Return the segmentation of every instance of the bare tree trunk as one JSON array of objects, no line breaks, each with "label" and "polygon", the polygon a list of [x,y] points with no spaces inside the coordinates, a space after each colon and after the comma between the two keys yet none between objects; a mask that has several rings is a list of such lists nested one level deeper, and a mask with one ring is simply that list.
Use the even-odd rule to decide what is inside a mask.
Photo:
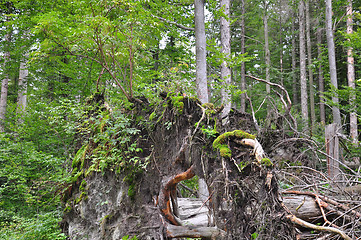
[{"label": "bare tree trunk", "polygon": [[[270,69],[271,63],[269,45],[269,37],[268,32],[269,34],[268,25],[268,7],[269,3],[268,1],[264,1],[264,13],[263,18],[264,28],[265,46],[265,54],[266,72],[266,81],[269,82],[270,82]],[[266,91],[267,95],[270,95],[270,88],[269,84],[266,84]],[[267,105],[267,115],[270,116],[270,107],[271,106]]]},{"label": "bare tree trunk", "polygon": [[309,1],[311,0],[306,0],[306,29],[307,49],[308,70],[309,82],[309,90],[310,106],[311,126],[311,130],[312,128],[316,122],[315,105],[314,95],[313,72],[311,67],[312,65],[312,54],[311,50],[312,46],[311,40],[311,36],[310,27],[311,29],[310,22],[310,12]]},{"label": "bare tree trunk", "polygon": [[[296,41],[296,37],[295,33],[292,37],[292,53],[291,51],[292,59],[292,69],[293,87],[292,85],[293,97],[292,95],[293,104],[296,105],[298,104],[297,95],[298,91],[297,86],[298,85],[296,71],[297,68],[296,63],[296,48],[297,50]],[[292,33],[294,33],[296,32],[295,28],[296,14],[295,11],[293,15],[294,21],[292,21]]]},{"label": "bare tree trunk", "polygon": [[204,0],[194,0],[195,10],[195,27],[196,49],[196,75],[197,95],[199,99],[202,103],[206,103],[209,101],[208,98],[207,74],[206,63],[206,42],[204,12]]},{"label": "bare tree trunk", "polygon": [[[353,110],[350,114],[350,135],[352,142],[356,147],[358,143],[358,140],[357,118],[355,110],[356,98],[355,92],[351,92],[350,97],[350,106],[351,104]],[[348,72],[347,70],[348,86],[352,89],[350,90],[355,90],[355,73],[354,64],[353,51],[352,47],[348,47],[347,52],[347,62]],[[352,10],[352,0],[348,0],[347,13],[347,34],[352,34],[353,32],[353,28],[352,23],[353,25]],[[350,39],[347,40],[350,41]]]},{"label": "bare tree trunk", "polygon": [[[242,0],[241,5],[242,3],[242,7],[241,26],[241,54],[244,54],[245,52],[245,12],[245,0]],[[242,62],[241,65],[241,90],[242,92],[246,90],[246,76],[245,78],[246,73],[245,62]],[[246,110],[246,95],[247,94],[243,93],[241,95],[241,106],[240,110],[241,112],[245,112]]]},{"label": "bare tree trunk", "polygon": [[283,87],[284,86],[283,75],[283,43],[282,26],[282,3],[283,2],[279,1],[279,20],[279,38],[280,56],[280,83]]},{"label": "bare tree trunk", "polygon": [[26,65],[27,63],[27,54],[25,57],[21,63],[20,62],[19,77],[18,86],[19,86],[17,102],[17,113],[20,113],[24,111],[27,105],[27,84],[28,70]]},{"label": "bare tree trunk", "polygon": [[[221,44],[223,56],[227,59],[231,58],[230,57],[231,51],[230,41],[231,43],[230,26],[230,0],[221,0],[220,5],[224,15],[220,18],[221,24],[220,23],[221,40]],[[224,86],[221,90],[222,96],[222,102],[224,106],[222,113],[222,118],[228,115],[231,109],[231,94],[229,88],[231,81],[231,70],[226,60],[223,60],[221,67],[221,78],[224,82]]]},{"label": "bare tree trunk", "polygon": [[317,34],[317,50],[319,65],[318,74],[319,92],[320,100],[319,98],[320,114],[320,120],[321,124],[325,125],[326,124],[325,115],[325,105],[324,100],[325,102],[324,95],[324,83],[323,72],[321,63],[322,49],[321,45],[322,43],[322,29],[319,24],[316,34]]},{"label": "bare tree trunk", "polygon": [[[195,10],[195,27],[196,49],[196,81],[197,95],[199,99],[202,103],[207,103],[209,100],[208,94],[207,77],[206,54],[206,38],[205,31],[204,8],[204,0],[194,0]],[[204,179],[199,178],[198,185],[199,183],[199,189],[198,191],[199,195],[206,197],[209,195],[208,187],[206,184]]]},{"label": "bare tree trunk", "polygon": [[341,172],[339,165],[339,154],[340,156],[339,144],[338,133],[340,128],[341,128],[339,124],[333,123],[331,124],[326,126],[325,131],[326,150],[327,154],[327,162],[328,174],[330,178],[334,181],[340,180],[342,179]]},{"label": "bare tree trunk", "polygon": [[[7,71],[8,71],[7,64],[9,62],[10,58],[10,52],[8,51],[7,50],[4,54],[4,66],[3,68],[5,72],[4,76],[4,80],[3,78],[1,86],[0,106],[0,132],[4,132],[5,128],[5,117],[7,105],[8,86],[9,80],[9,75]],[[8,32],[5,36],[5,41],[6,43],[10,43],[11,39],[11,32]]]},{"label": "bare tree trunk", "polygon": [[300,52],[300,74],[301,96],[301,112],[303,119],[304,129],[308,129],[308,104],[307,83],[306,65],[306,61],[305,30],[305,4],[303,0],[300,0],[299,5],[299,42],[300,48],[299,46]]},{"label": "bare tree trunk", "polygon": [[[326,24],[326,36],[328,48],[329,67],[330,75],[330,80],[335,90],[338,90],[337,76],[336,65],[335,49],[333,32],[332,23],[332,0],[326,0],[326,16],[325,20]],[[334,102],[335,106],[332,107],[333,118],[333,122],[341,125],[341,118],[340,111],[337,105],[338,105],[339,101],[338,97],[336,92],[335,96],[332,96],[332,101]]]}]

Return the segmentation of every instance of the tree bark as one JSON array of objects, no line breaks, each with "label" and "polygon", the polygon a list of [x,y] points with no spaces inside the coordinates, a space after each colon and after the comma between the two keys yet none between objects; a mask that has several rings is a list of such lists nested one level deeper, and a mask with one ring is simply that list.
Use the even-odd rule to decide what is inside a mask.
[{"label": "tree bark", "polygon": [[322,45],[321,47],[322,41],[322,29],[320,25],[319,23],[319,25],[316,33],[317,35],[317,53],[318,57],[317,58],[319,62],[318,73],[319,94],[320,98],[319,100],[320,112],[320,120],[321,124],[325,125],[326,124],[325,115],[325,107],[324,90],[325,92],[324,86],[324,82],[322,66],[321,62],[322,54]]},{"label": "tree bark", "polygon": [[28,70],[26,65],[27,63],[27,56],[26,54],[23,60],[20,64],[19,75],[19,80],[18,84],[19,88],[18,90],[17,107],[17,113],[20,114],[24,111],[27,105],[27,84]]},{"label": "tree bark", "polygon": [[224,86],[221,90],[222,98],[222,102],[224,106],[222,113],[222,118],[226,117],[229,113],[231,109],[231,95],[229,87],[231,83],[231,70],[227,63],[227,59],[229,59],[231,54],[231,48],[230,44],[231,40],[230,27],[230,0],[221,0],[220,3],[221,8],[223,11],[224,16],[222,16],[220,20],[221,22],[220,26],[221,38],[221,50],[225,59],[221,65],[221,79],[223,80]]},{"label": "tree bark", "polygon": [[313,73],[311,66],[312,66],[312,53],[311,49],[312,49],[311,37],[311,33],[310,28],[311,28],[310,17],[310,10],[309,1],[311,0],[307,0],[305,1],[306,11],[306,30],[307,50],[308,69],[309,85],[310,112],[311,120],[311,130],[312,128],[316,122],[315,105],[314,94]]},{"label": "tree bark", "polygon": [[[241,54],[244,54],[245,52],[245,13],[246,15],[245,8],[245,0],[242,0],[241,4],[242,9],[241,24]],[[241,64],[241,91],[244,92],[246,89],[246,72],[245,63],[244,60]],[[241,112],[245,112],[246,110],[246,94],[242,92],[241,97],[241,106],[240,110]]]},{"label": "tree bark", "polygon": [[[355,109],[356,99],[356,95],[354,91],[356,87],[355,86],[355,75],[354,62],[353,51],[352,47],[348,47],[347,52],[347,66],[348,72],[347,70],[348,85],[352,91],[351,90],[349,99],[350,103],[351,107],[352,105],[352,110],[350,114],[350,136],[352,143],[357,147],[358,141],[357,116],[356,115]],[[352,34],[353,32],[353,28],[352,23],[353,25],[352,10],[352,0],[348,0],[347,11],[347,34]],[[347,40],[350,41],[350,39]]]},{"label": "tree bark", "polygon": [[[2,81],[1,87],[0,106],[0,132],[4,132],[5,130],[5,117],[7,105],[8,88],[9,78],[7,63],[9,62],[10,58],[10,52],[8,49],[4,54],[4,66],[3,68],[5,72],[4,77]],[[10,46],[11,36],[11,32],[7,32],[5,36],[5,42],[9,44]]]},{"label": "tree bark", "polygon": [[340,128],[340,124],[333,123],[331,124],[326,126],[325,131],[326,150],[327,154],[327,164],[328,174],[331,179],[335,181],[340,180],[341,178],[341,173],[339,165],[339,145],[338,132]]},{"label": "tree bark", "polygon": [[[336,91],[338,90],[337,75],[336,66],[336,62],[335,49],[333,32],[332,23],[332,0],[326,0],[326,16],[325,20],[326,24],[326,35],[328,50],[329,67],[331,84]],[[339,101],[338,97],[336,92],[335,96],[332,96],[332,100],[335,104],[332,108],[333,118],[333,122],[341,125],[341,118],[340,111],[337,105],[338,105]]]},{"label": "tree bark", "polygon": [[[269,45],[269,39],[268,20],[268,7],[269,3],[270,2],[266,1],[264,3],[264,13],[263,17],[264,29],[265,47],[265,51],[266,75],[266,81],[269,82],[270,82],[270,69],[271,63]],[[270,95],[270,87],[267,83],[266,87],[266,91],[267,95]],[[270,116],[270,113],[271,109],[269,104],[267,104],[267,115]]]},{"label": "tree bark", "polygon": [[307,84],[306,63],[306,55],[305,28],[305,4],[303,0],[300,0],[299,5],[299,42],[300,48],[299,46],[300,52],[300,74],[301,96],[301,112],[303,120],[304,128],[305,130],[308,129],[308,103]]},{"label": "tree bark", "polygon": [[206,103],[209,101],[208,98],[207,74],[206,63],[206,42],[204,12],[204,0],[194,0],[195,10],[195,28],[196,50],[196,81],[197,95],[199,99],[202,103]]},{"label": "tree bark", "polygon": [[[296,34],[293,34],[292,39],[292,48],[291,52],[292,60],[292,74],[293,84],[292,88],[293,94],[292,96],[293,104],[296,105],[298,104],[298,94],[297,96],[298,91],[297,86],[298,86],[296,70],[297,69],[296,56],[296,48],[297,50],[296,41]],[[292,28],[292,33],[295,33],[296,31],[296,26],[295,28],[296,22],[295,24],[296,18],[296,14],[294,11],[293,15],[294,21],[292,21],[292,25],[291,30]]]}]

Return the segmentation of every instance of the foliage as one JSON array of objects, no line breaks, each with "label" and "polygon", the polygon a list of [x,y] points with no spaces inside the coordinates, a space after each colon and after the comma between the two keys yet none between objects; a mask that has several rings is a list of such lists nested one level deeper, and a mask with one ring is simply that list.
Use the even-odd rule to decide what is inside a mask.
[{"label": "foliage", "polygon": [[63,240],[67,239],[64,233],[61,233],[58,224],[60,220],[60,214],[56,211],[41,214],[37,214],[32,218],[26,218],[22,217],[14,216],[10,224],[1,223],[0,238],[4,240],[11,240],[16,239],[31,240],[35,239],[50,240]]}]

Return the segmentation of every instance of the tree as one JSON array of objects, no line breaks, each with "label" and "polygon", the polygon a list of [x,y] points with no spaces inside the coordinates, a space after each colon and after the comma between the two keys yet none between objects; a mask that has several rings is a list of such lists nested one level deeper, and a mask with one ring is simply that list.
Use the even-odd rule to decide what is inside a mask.
[{"label": "tree", "polygon": [[[347,71],[348,85],[351,89],[350,96],[350,105],[353,106],[355,105],[356,96],[354,92],[355,88],[355,74],[354,63],[353,50],[351,46],[349,46],[347,50]],[[357,116],[355,111],[355,107],[352,107],[352,111],[350,113],[350,135],[352,142],[356,147],[358,143],[358,135]],[[352,0],[348,0],[347,11],[347,34],[352,34],[353,32],[353,28],[352,7]],[[350,41],[349,37],[347,41]]]},{"label": "tree", "polygon": [[231,109],[231,96],[230,92],[231,76],[231,70],[229,66],[228,67],[228,62],[230,58],[231,50],[231,45],[230,47],[231,42],[230,19],[230,0],[220,0],[220,6],[223,12],[221,18],[220,28],[221,36],[221,51],[223,55],[224,60],[222,61],[221,68],[221,78],[224,84],[221,94],[222,94],[222,102],[224,106],[222,113],[223,117],[226,117],[229,113]]},{"label": "tree", "polygon": [[[270,82],[270,75],[271,59],[269,45],[269,39],[268,20],[268,10],[270,3],[270,2],[266,0],[267,1],[263,1],[263,6],[264,10],[263,14],[264,34],[265,43],[264,46],[265,55],[266,73],[266,81],[269,82]],[[270,85],[268,84],[266,84],[266,92],[268,96],[270,93]],[[270,107],[268,104],[267,114],[269,115],[270,113]]]},{"label": "tree", "polygon": [[[242,92],[241,96],[240,109],[243,113],[244,112],[246,111],[246,93],[243,92],[246,91],[246,76],[245,78],[246,72],[246,66],[245,61],[242,61],[241,65],[241,69],[240,73],[241,77],[241,90]],[[245,19],[246,9],[245,4],[245,0],[242,0],[241,3],[241,24],[240,22],[241,28],[241,54],[245,54],[245,33],[246,35]]]},{"label": "tree", "polygon": [[[318,66],[318,78],[319,92],[320,100],[319,98],[320,116],[320,121],[322,125],[325,125],[326,121],[325,112],[325,107],[324,90],[325,92],[324,83],[323,73],[322,64],[322,38],[323,33],[322,32],[323,30],[321,26],[319,24],[316,32],[317,38],[317,59],[319,63]],[[318,21],[319,23],[319,19],[318,17]]]},{"label": "tree", "polygon": [[[336,60],[335,51],[334,36],[332,24],[332,0],[326,0],[325,10],[326,12],[325,16],[326,30],[326,35],[328,50],[329,67],[330,75],[330,80],[334,91],[338,90],[337,74],[336,65]],[[339,100],[336,91],[332,97],[332,99],[334,106],[332,107],[333,121],[333,122],[339,124],[341,127],[341,116],[340,111],[338,106],[339,102]]]},{"label": "tree", "polygon": [[300,65],[300,75],[301,97],[301,112],[304,125],[304,129],[308,129],[308,103],[307,84],[306,63],[306,51],[305,30],[305,5],[304,0],[300,0],[299,3],[299,33]]},{"label": "tree", "polygon": [[310,14],[310,0],[305,1],[306,25],[307,52],[308,68],[309,89],[310,108],[311,124],[311,128],[315,125],[316,121],[315,107],[314,90],[313,76],[312,61],[313,61],[312,56],[312,51],[311,34],[310,27],[311,29]]},{"label": "tree", "polygon": [[[5,119],[7,104],[8,89],[9,77],[9,65],[8,67],[10,60],[10,50],[9,50],[11,38],[11,32],[8,28],[5,37],[5,43],[6,49],[4,53],[3,77],[1,88],[0,107],[0,132],[4,132],[5,128]],[[9,20],[8,17],[7,20]]]},{"label": "tree", "polygon": [[208,98],[207,74],[206,55],[206,41],[204,17],[204,0],[194,0],[195,14],[195,28],[196,50],[196,83],[197,95],[202,103],[206,103],[209,101]]},{"label": "tree", "polygon": [[296,21],[295,21],[297,18],[296,10],[293,10],[293,17],[294,21],[292,21],[291,32],[292,32],[291,49],[291,55],[292,61],[291,59],[292,75],[292,100],[294,105],[296,105],[298,102],[298,93],[297,88],[298,84],[297,77],[297,66],[296,51],[297,47],[296,42],[296,36],[295,32],[296,28]]},{"label": "tree", "polygon": [[25,55],[23,60],[20,63],[19,75],[18,86],[19,86],[17,102],[17,113],[22,113],[25,109],[27,105],[27,80],[29,72],[28,70],[27,61],[27,55]]}]

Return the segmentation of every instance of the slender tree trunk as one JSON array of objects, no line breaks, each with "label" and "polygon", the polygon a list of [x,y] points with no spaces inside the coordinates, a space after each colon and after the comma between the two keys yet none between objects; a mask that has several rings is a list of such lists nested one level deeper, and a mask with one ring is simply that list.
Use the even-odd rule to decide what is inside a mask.
[{"label": "slender tree trunk", "polygon": [[307,49],[308,70],[309,84],[309,90],[310,106],[311,126],[311,130],[312,128],[316,122],[315,105],[314,94],[313,73],[311,66],[312,66],[312,53],[311,49],[312,49],[310,25],[310,10],[309,1],[311,0],[306,0],[306,28]]},{"label": "slender tree trunk", "polygon": [[17,102],[17,113],[20,114],[24,111],[27,105],[27,84],[28,70],[26,65],[27,59],[27,55],[25,55],[25,57],[21,63],[20,62],[19,77],[18,86],[19,86]]},{"label": "slender tree trunk", "polygon": [[322,29],[319,24],[317,31],[317,50],[319,65],[318,74],[319,92],[320,100],[319,98],[320,114],[320,120],[321,124],[325,125],[326,124],[325,113],[325,105],[324,100],[325,102],[324,95],[324,83],[323,72],[321,63],[322,53]]},{"label": "slender tree trunk", "polygon": [[[244,54],[245,52],[245,8],[245,0],[242,0],[241,4],[242,4],[241,8],[242,6],[241,27],[241,54]],[[241,65],[241,74],[240,72],[241,78],[241,90],[242,92],[246,90],[246,73],[245,62],[242,62]],[[241,112],[245,112],[246,110],[246,95],[247,94],[243,93],[241,95],[241,109],[240,107]]]},{"label": "slender tree trunk", "polygon": [[304,129],[308,129],[308,104],[307,83],[306,65],[306,61],[305,30],[305,4],[303,0],[300,0],[299,5],[299,42],[300,48],[299,46],[300,52],[300,74],[301,96],[301,113],[303,118],[304,124]]},{"label": "slender tree trunk", "polygon": [[[222,16],[220,20],[221,22],[220,26],[221,38],[221,50],[225,58],[228,59],[230,58],[231,50],[230,42],[231,38],[230,31],[230,0],[221,0],[220,3],[221,8],[223,11],[224,16]],[[222,113],[222,118],[228,115],[231,109],[231,96],[230,92],[229,87],[231,83],[231,70],[226,60],[224,60],[221,65],[221,78],[224,82],[224,86],[221,90],[222,96],[222,102],[224,106]]]},{"label": "slender tree trunk", "polygon": [[[5,128],[5,117],[7,105],[8,88],[9,78],[7,63],[9,62],[10,58],[10,53],[8,49],[4,54],[4,64],[3,68],[5,73],[2,82],[1,87],[0,106],[0,132],[4,132]],[[11,39],[11,32],[8,32],[5,36],[5,41],[6,43],[10,43]]]},{"label": "slender tree trunk", "polygon": [[[265,53],[266,73],[266,79],[264,79],[268,82],[270,82],[270,69],[271,63],[269,45],[269,39],[268,20],[268,6],[269,2],[265,0],[264,5],[264,14],[263,18],[264,28],[265,48]],[[270,95],[270,85],[268,84],[266,84],[266,91],[267,95]],[[270,116],[271,110],[269,103],[267,106],[267,115]]]},{"label": "slender tree trunk", "polygon": [[[194,0],[195,10],[195,27],[196,49],[196,83],[197,95],[199,99],[202,103],[206,103],[209,101],[208,94],[207,78],[206,53],[206,38],[205,31],[204,8],[204,0]],[[209,194],[208,187],[204,179],[199,178],[198,185],[199,188],[198,193],[200,197],[204,198],[208,198]]]},{"label": "slender tree trunk", "polygon": [[[348,72],[347,70],[348,86],[352,89],[350,90],[355,90],[355,75],[354,62],[353,51],[352,47],[348,47],[347,52],[347,62]],[[357,115],[355,111],[350,112],[350,135],[352,142],[356,147],[358,143]],[[353,28],[352,23],[353,25],[352,10],[352,0],[348,0],[347,13],[347,34],[352,34],[353,32]],[[355,110],[356,98],[355,92],[351,91],[350,98],[350,106],[351,104],[353,110]],[[350,41],[350,39],[347,40]]]},{"label": "slender tree trunk", "polygon": [[[338,90],[337,75],[336,66],[336,62],[335,49],[333,32],[332,25],[332,0],[326,0],[326,16],[325,20],[326,24],[326,36],[328,48],[329,69],[330,73],[330,78],[331,84],[335,90]],[[334,102],[335,106],[332,107],[333,118],[333,122],[341,125],[341,118],[340,111],[337,105],[338,105],[339,101],[338,97],[336,92],[335,96],[332,97],[332,101]]]},{"label": "slender tree trunk", "polygon": [[282,22],[282,1],[279,1],[279,20],[279,38],[280,56],[280,83],[283,87],[284,86],[283,73],[283,45]]},{"label": "slender tree trunk", "polygon": [[196,81],[197,95],[202,103],[206,103],[209,101],[208,98],[207,74],[206,63],[206,42],[204,12],[204,0],[194,0],[195,10],[195,28],[196,50]]},{"label": "slender tree trunk", "polygon": [[[298,97],[297,92],[298,94],[298,87],[297,89],[298,84],[296,71],[297,67],[296,56],[296,48],[297,50],[296,41],[296,35],[294,34],[292,37],[292,49],[291,53],[292,59],[292,71],[293,87],[292,85],[293,97],[292,95],[293,104],[296,105],[298,104]],[[293,16],[294,21],[292,21],[292,25],[291,30],[292,28],[292,33],[294,33],[296,32],[296,26],[295,28],[296,22],[295,24],[296,18],[296,14],[294,11]]]}]

